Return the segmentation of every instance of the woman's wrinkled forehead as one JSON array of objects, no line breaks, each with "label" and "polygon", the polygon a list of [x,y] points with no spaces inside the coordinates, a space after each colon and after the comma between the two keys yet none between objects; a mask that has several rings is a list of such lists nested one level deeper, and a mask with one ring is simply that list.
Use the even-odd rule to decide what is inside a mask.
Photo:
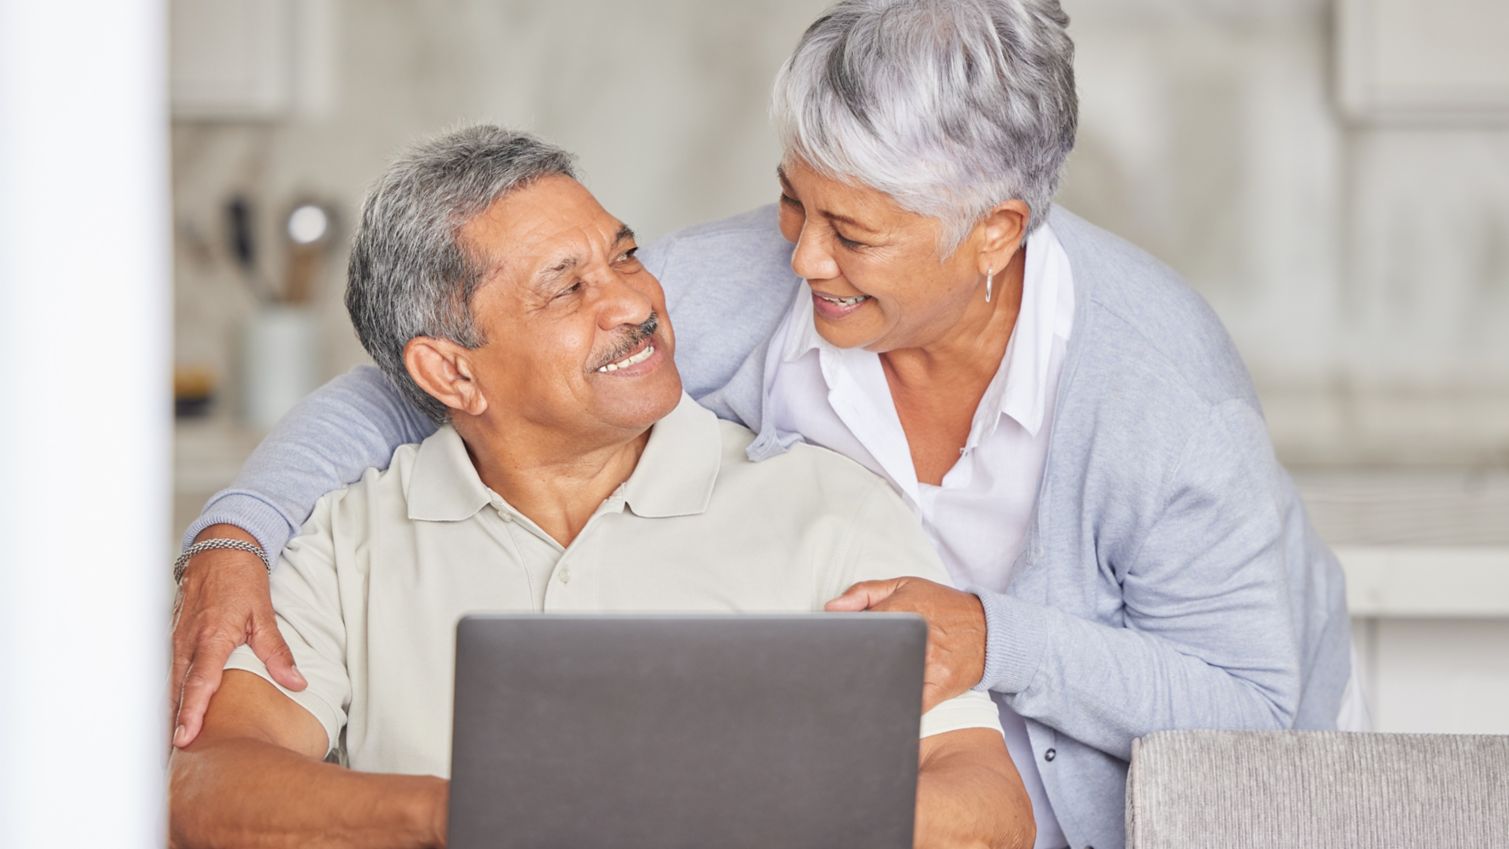
[{"label": "woman's wrinkled forehead", "polygon": [[940,225],[935,218],[909,209],[882,190],[850,180],[821,173],[800,157],[788,156],[776,170],[777,179],[784,193],[801,204],[806,214],[818,216],[831,224],[836,223],[860,234],[882,235],[904,230],[924,229],[934,234]]}]

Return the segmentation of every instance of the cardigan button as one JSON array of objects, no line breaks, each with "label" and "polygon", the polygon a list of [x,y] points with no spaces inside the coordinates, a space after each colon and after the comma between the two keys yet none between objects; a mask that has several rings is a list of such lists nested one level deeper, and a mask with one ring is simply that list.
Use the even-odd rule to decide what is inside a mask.
[{"label": "cardigan button", "polygon": [[[1048,748],[1044,754],[1045,761],[1052,762],[1056,757],[1056,750],[1053,748]],[[1087,849],[1093,849],[1093,847],[1087,847]]]}]

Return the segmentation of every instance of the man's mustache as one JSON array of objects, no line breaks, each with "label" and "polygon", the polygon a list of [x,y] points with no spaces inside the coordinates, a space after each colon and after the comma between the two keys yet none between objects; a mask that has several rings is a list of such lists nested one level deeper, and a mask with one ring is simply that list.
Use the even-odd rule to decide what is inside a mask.
[{"label": "man's mustache", "polygon": [[649,317],[642,323],[633,329],[626,331],[624,338],[594,364],[588,371],[595,371],[605,366],[623,359],[636,349],[646,340],[652,337],[658,329],[660,321],[657,313],[652,311]]}]

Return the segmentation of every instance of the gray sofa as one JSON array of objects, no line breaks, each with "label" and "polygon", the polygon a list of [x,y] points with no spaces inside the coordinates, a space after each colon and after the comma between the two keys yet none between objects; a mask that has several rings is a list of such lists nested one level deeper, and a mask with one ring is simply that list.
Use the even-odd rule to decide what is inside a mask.
[{"label": "gray sofa", "polygon": [[1156,733],[1134,742],[1127,792],[1127,849],[1184,849],[1210,847],[1385,849],[1509,847],[1509,736],[1426,735],[1326,732],[1239,732],[1183,731]]}]

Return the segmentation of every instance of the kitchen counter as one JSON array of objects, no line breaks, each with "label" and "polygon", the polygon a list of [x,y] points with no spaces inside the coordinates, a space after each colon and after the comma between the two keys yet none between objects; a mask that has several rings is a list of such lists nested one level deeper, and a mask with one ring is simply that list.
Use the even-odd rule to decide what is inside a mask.
[{"label": "kitchen counter", "polygon": [[1294,476],[1318,530],[1335,551],[1347,574],[1349,605],[1355,617],[1464,618],[1509,618],[1509,469],[1381,469],[1325,468],[1296,470]]}]

